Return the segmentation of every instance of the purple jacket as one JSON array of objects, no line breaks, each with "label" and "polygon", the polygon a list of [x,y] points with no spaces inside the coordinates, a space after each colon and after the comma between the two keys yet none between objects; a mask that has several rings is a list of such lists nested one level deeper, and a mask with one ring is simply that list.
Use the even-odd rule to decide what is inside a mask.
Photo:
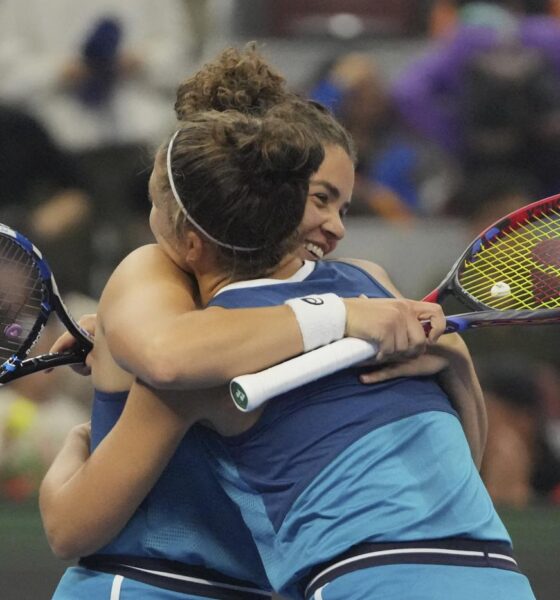
[{"label": "purple jacket", "polygon": [[[501,40],[501,32],[493,27],[464,25],[459,28],[451,39],[439,45],[420,59],[414,61],[395,81],[392,88],[392,95],[396,106],[405,121],[420,133],[437,142],[447,150],[460,154],[462,142],[462,131],[456,101],[460,96],[463,70],[469,59],[478,53],[496,46]],[[517,31],[518,40],[525,46],[539,50],[549,60],[560,76],[560,22],[555,18],[538,16],[520,19]]]}]

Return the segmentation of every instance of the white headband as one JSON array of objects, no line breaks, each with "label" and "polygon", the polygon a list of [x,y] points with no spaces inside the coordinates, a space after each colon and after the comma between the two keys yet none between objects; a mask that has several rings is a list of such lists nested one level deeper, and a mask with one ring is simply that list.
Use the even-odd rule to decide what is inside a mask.
[{"label": "white headband", "polygon": [[200,225],[193,218],[186,209],[176,189],[172,172],[171,159],[172,150],[175,139],[181,130],[177,130],[172,137],[168,145],[166,161],[168,178],[173,195],[182,212],[190,223],[200,232],[211,241],[217,245],[232,250],[243,252],[250,252],[262,249],[262,247],[241,247],[225,243],[217,239],[211,235]]}]

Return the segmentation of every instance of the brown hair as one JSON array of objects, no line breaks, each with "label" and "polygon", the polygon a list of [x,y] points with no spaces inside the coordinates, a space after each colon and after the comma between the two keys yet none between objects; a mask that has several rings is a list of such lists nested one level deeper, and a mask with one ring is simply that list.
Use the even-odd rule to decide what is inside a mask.
[{"label": "brown hair", "polygon": [[180,121],[187,120],[193,115],[200,111],[214,110],[218,111],[235,110],[247,115],[262,116],[271,110],[276,112],[279,118],[289,119],[313,130],[323,146],[334,145],[342,147],[353,161],[356,162],[356,154],[353,142],[349,133],[326,108],[316,102],[304,99],[288,89],[286,81],[265,59],[257,49],[256,43],[252,42],[241,49],[231,47],[224,50],[212,61],[206,64],[193,76],[184,81],[178,88],[175,106],[176,115]]},{"label": "brown hair", "polygon": [[[214,246],[222,268],[232,273],[235,278],[259,276],[270,272],[296,243],[295,233],[303,215],[310,177],[317,170],[324,158],[323,146],[308,128],[292,124],[272,115],[259,118],[233,111],[196,113],[183,124],[175,139],[170,156],[172,177],[179,199],[192,222],[221,244]],[[176,231],[180,232],[189,226],[187,218],[173,198],[169,177],[164,177],[160,183],[166,197],[167,208],[176,222]],[[158,160],[165,160],[167,147],[158,154]],[[249,252],[234,250],[233,246],[255,249]]]},{"label": "brown hair", "polygon": [[280,103],[269,110],[270,114],[282,119],[289,120],[295,125],[307,128],[314,132],[317,138],[323,146],[340,146],[348,155],[355,165],[357,158],[355,146],[351,135],[326,107],[317,102],[299,98],[295,98],[286,102]]},{"label": "brown hair", "polygon": [[224,50],[212,61],[206,64],[193,76],[185,80],[178,88],[175,106],[176,115],[179,120],[187,120],[194,113],[207,110],[237,110],[246,114],[261,115],[271,107],[295,95],[287,90],[285,79],[269,65],[259,53],[253,41],[241,49],[231,47]]}]

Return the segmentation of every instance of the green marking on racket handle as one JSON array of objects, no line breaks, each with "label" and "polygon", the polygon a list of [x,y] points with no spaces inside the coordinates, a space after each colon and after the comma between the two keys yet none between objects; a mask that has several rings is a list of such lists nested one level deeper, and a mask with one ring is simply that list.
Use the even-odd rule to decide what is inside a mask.
[{"label": "green marking on racket handle", "polygon": [[235,381],[231,381],[230,386],[230,394],[234,402],[240,410],[245,411],[247,410],[248,403],[249,399],[244,389],[239,383]]}]

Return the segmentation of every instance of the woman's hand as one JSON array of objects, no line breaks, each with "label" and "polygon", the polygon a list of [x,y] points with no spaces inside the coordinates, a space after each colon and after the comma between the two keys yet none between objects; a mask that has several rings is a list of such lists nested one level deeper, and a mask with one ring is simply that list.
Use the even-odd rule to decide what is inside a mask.
[{"label": "woman's hand", "polygon": [[[437,304],[397,298],[376,298],[372,299],[363,296],[344,300],[347,309],[346,336],[375,341],[378,347],[375,363],[392,363],[421,356],[429,346],[434,345],[445,330],[445,318],[441,307]],[[429,333],[425,332],[423,321],[430,322]]]},{"label": "woman's hand", "polygon": [[[53,344],[49,351],[50,353],[63,352],[68,351],[76,347],[76,339],[68,332],[64,332]],[[97,314],[85,314],[79,319],[78,323],[82,329],[83,329],[94,338],[95,334]],[[90,364],[89,353],[86,357],[85,363],[71,365],[71,368],[77,373],[83,375],[91,375],[91,362]],[[53,369],[49,369],[44,372],[49,373]]]},{"label": "woman's hand", "polygon": [[400,377],[408,377],[429,376],[438,374],[449,366],[449,360],[445,357],[432,354],[428,352],[417,357],[402,361],[390,364],[386,364],[365,374],[360,375],[360,381],[365,384],[370,384],[377,383]]}]

